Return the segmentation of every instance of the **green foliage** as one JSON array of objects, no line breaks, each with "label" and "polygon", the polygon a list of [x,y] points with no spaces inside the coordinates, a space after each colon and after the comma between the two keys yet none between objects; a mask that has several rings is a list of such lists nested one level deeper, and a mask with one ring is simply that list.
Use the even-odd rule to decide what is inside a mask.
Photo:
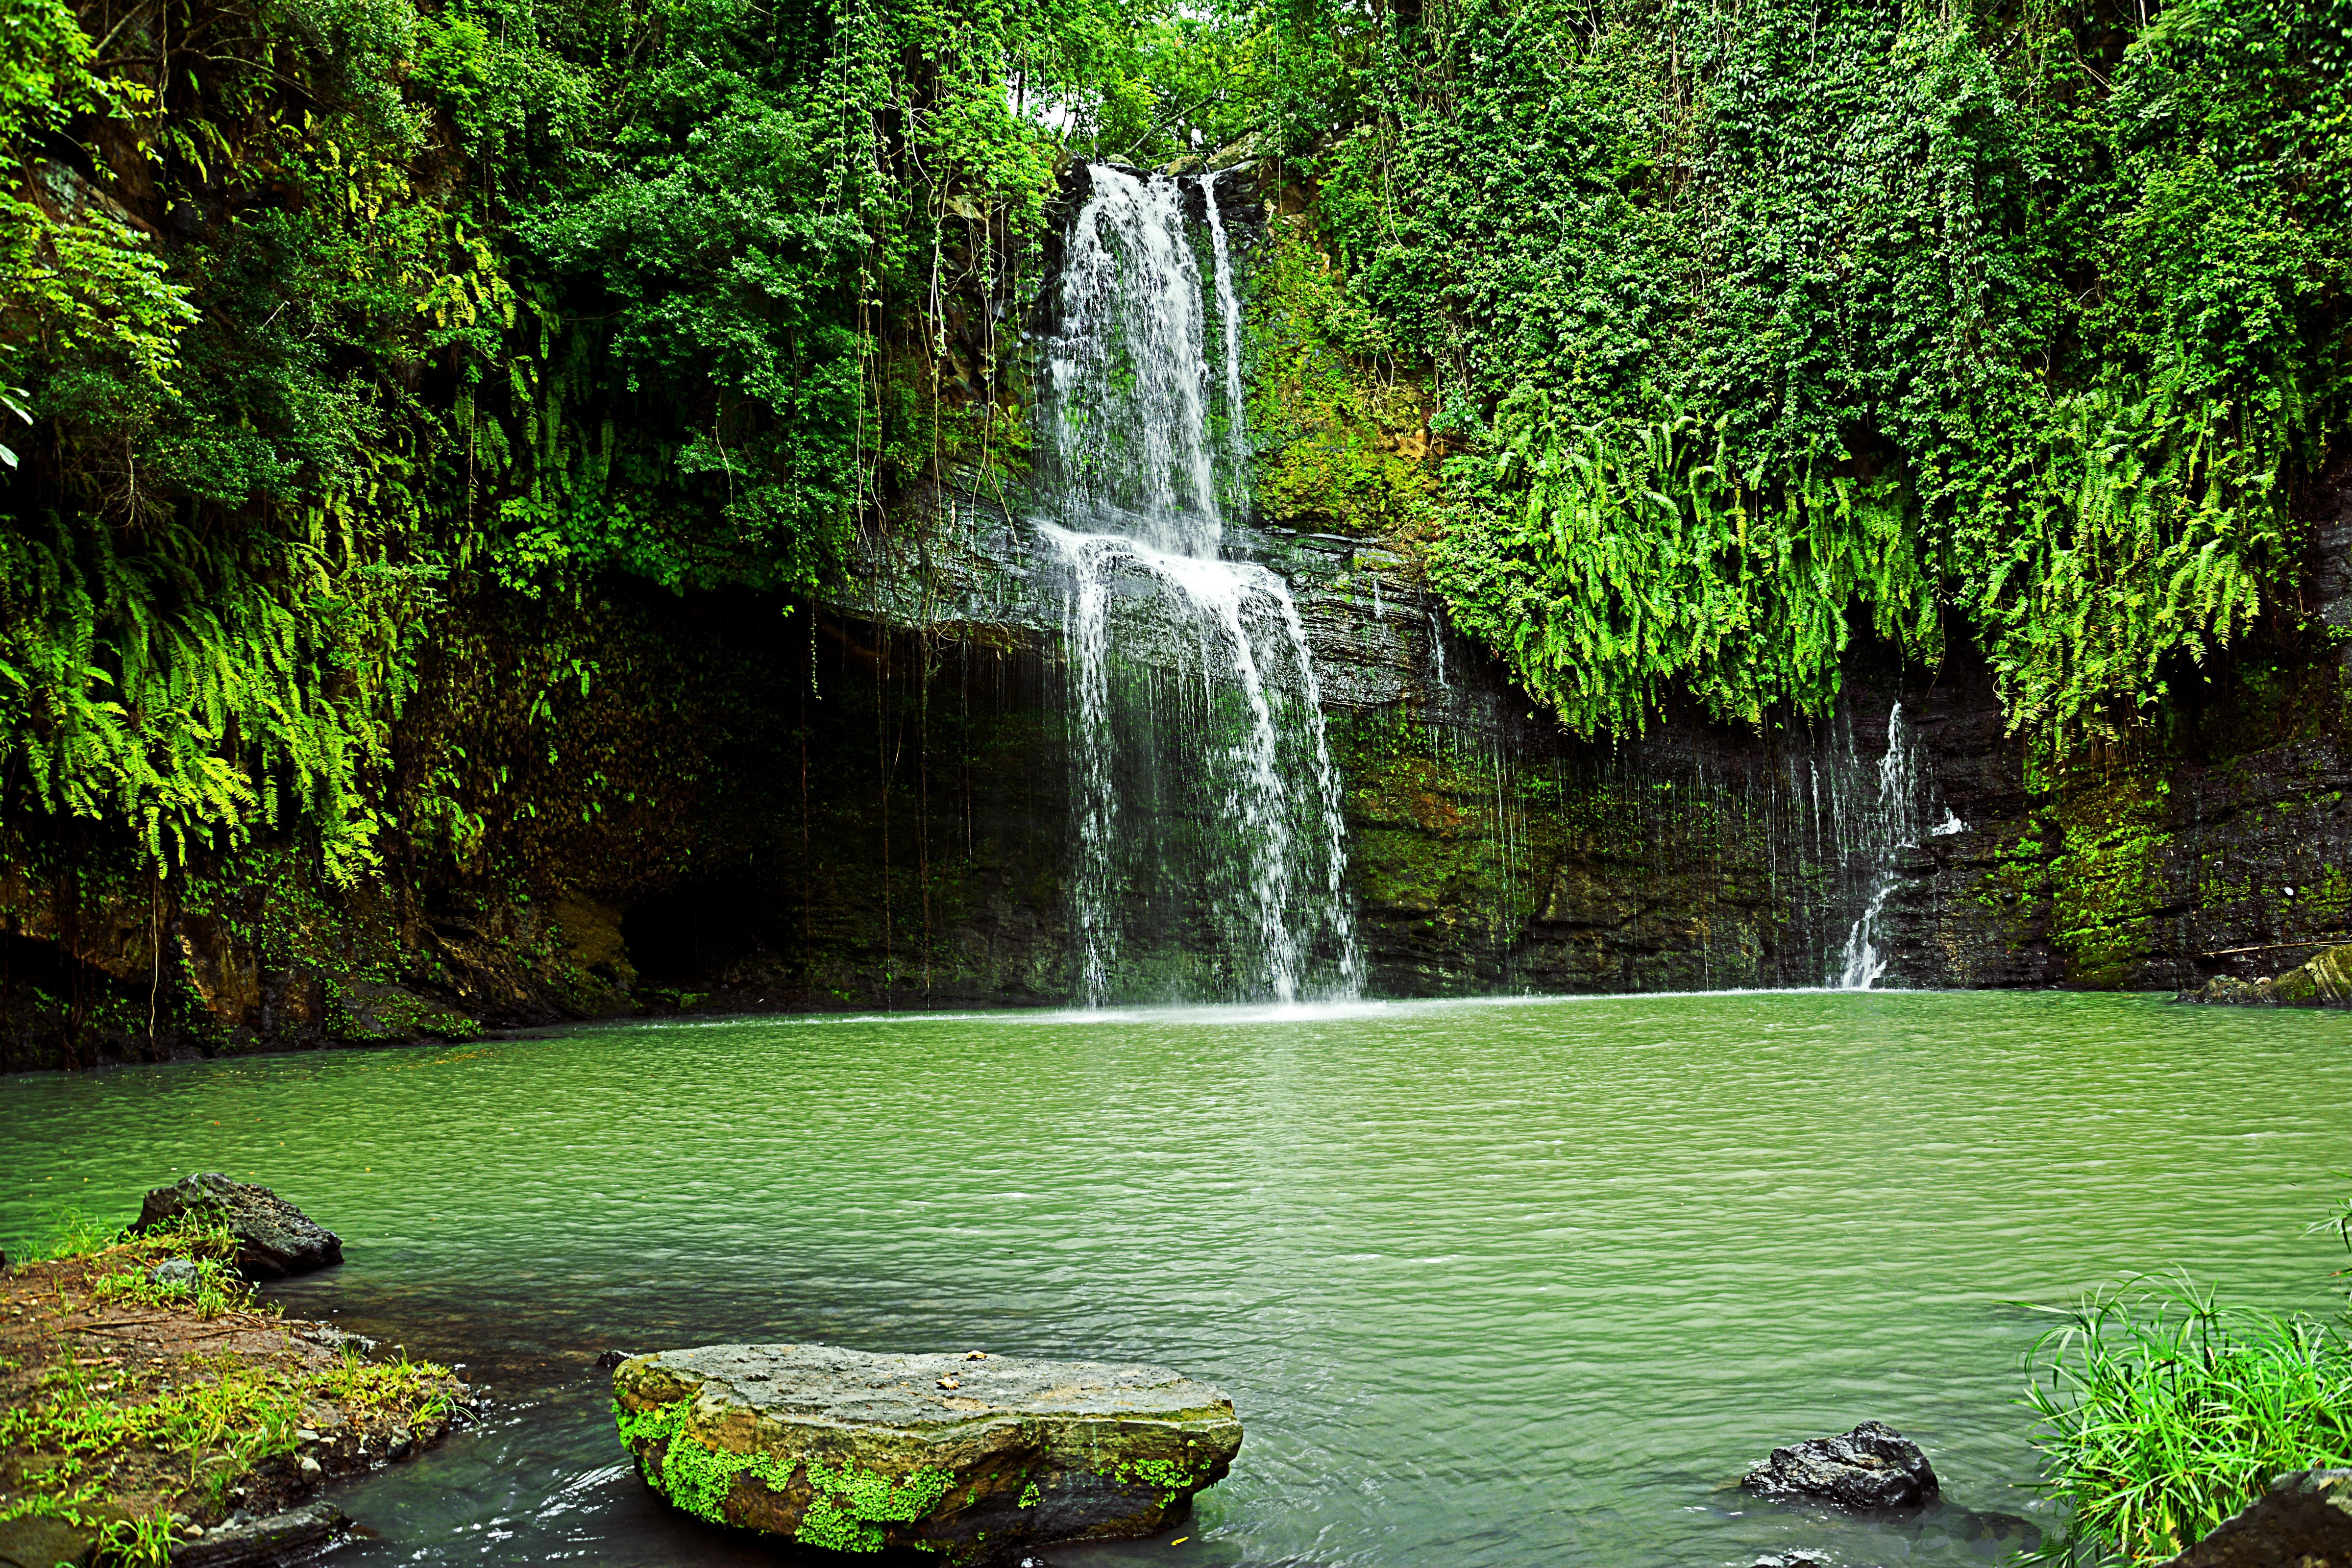
[{"label": "green foliage", "polygon": [[1200,1485],[1190,1463],[1160,1459],[1122,1460],[1112,1468],[1116,1479],[1125,1484],[1142,1484],[1162,1489],[1158,1506],[1169,1508],[1186,1491]]},{"label": "green foliage", "polygon": [[1454,523],[1432,551],[1432,578],[1455,603],[1459,625],[1498,647],[1577,730],[1635,731],[1678,681],[1717,715],[1759,722],[1776,707],[1816,711],[1835,697],[1853,604],[1871,605],[1880,634],[1932,651],[1938,635],[1899,479],[1847,478],[1824,464],[1771,489],[1748,486],[1727,450],[1721,426],[1710,432],[1677,410],[1656,421],[1561,427],[1540,388],[1522,383],[1496,410],[1491,464],[1455,463]]},{"label": "green foliage", "polygon": [[93,1297],[103,1302],[133,1302],[150,1307],[185,1306],[201,1318],[212,1318],[247,1304],[252,1292],[233,1268],[215,1258],[191,1259],[192,1276],[158,1278],[152,1266],[140,1266],[100,1277],[92,1284]]},{"label": "green foliage", "polygon": [[[1055,171],[1068,156],[1257,158],[1288,205],[1255,310],[1261,500],[1278,518],[1430,541],[1429,569],[1460,619],[1580,730],[1628,731],[1679,690],[1725,719],[1822,708],[1864,630],[1932,663],[1953,635],[1982,643],[2015,724],[2059,739],[2116,731],[2265,616],[2292,619],[2301,540],[2287,504],[2347,410],[2346,259],[2352,255],[2352,54],[2342,0],[1946,6],[1489,0],[1367,9],[1327,0],[838,0],[783,9],[731,0],[647,8],[599,0],[337,0],[297,12],[268,0],[0,0],[0,142],[23,176],[0,205],[0,799],[21,816],[104,823],[155,867],[298,830],[328,880],[352,884],[423,847],[471,861],[499,812],[462,714],[412,717],[439,640],[529,601],[594,605],[614,580],[796,594],[842,568],[852,536],[957,466],[996,479],[1024,460],[1019,332],[1041,279]],[[588,685],[607,672],[572,645],[532,651],[533,674]]]},{"label": "green foliage", "polygon": [[1280,37],[1251,112],[1304,184],[1349,300],[1358,363],[1432,383],[1448,460],[1433,574],[1460,615],[1579,730],[1629,731],[1677,687],[1722,718],[1821,708],[1836,691],[1836,655],[1863,626],[1932,664],[1951,626],[1985,646],[2014,724],[2059,738],[2113,732],[2293,594],[2301,542],[2286,508],[2294,476],[2315,472],[2347,406],[2344,271],[2352,208],[2352,46],[2342,6],[2196,0],[2134,13],[2091,0],[2014,8],[1910,6],[1881,0],[1675,7],[1507,0],[1379,11],[1273,0],[1224,20],[1227,47]]},{"label": "green foliage", "polygon": [[2339,1328],[2305,1319],[2226,1312],[2184,1282],[2156,1289],[2136,1280],[2090,1296],[2037,1343],[2028,1402],[2042,1421],[2036,1443],[2044,1461],[2044,1489],[2069,1510],[2069,1532],[2044,1551],[2047,1561],[2143,1563],[2169,1559],[2253,1500],[2277,1473],[2352,1464],[2352,1346]]},{"label": "green foliage", "polygon": [[33,424],[4,454],[19,473],[0,505],[0,785],[11,809],[116,825],[160,868],[293,827],[316,839],[329,879],[349,884],[380,867],[387,832],[464,854],[482,803],[449,793],[464,772],[422,734],[404,785],[394,742],[439,624],[461,606],[515,595],[583,596],[599,575],[633,574],[669,587],[803,588],[839,565],[851,531],[950,463],[1019,460],[1002,321],[1019,321],[1038,279],[1046,198],[1065,137],[1097,124],[1139,6],[1126,0],[820,5],[781,12],[741,0],[636,10],[597,0],[339,0],[297,12],[266,0],[132,0],[127,7],[15,0],[0,15],[0,142],[29,177],[0,207],[0,416]]},{"label": "green foliage", "polygon": [[1247,321],[1252,359],[1261,366],[1248,410],[1248,432],[1258,455],[1255,501],[1281,523],[1389,538],[1420,531],[1436,486],[1426,457],[1426,405],[1415,384],[1364,374],[1357,367],[1389,352],[1380,326],[1312,247],[1297,219],[1276,224],[1272,251],[1254,278]]},{"label": "green foliage", "polygon": [[[803,1543],[839,1552],[877,1552],[886,1545],[882,1524],[915,1522],[936,1507],[953,1483],[952,1471],[922,1468],[897,1479],[850,1463],[833,1468],[814,1461],[804,1468],[814,1494],[794,1537]],[[724,1504],[738,1478],[748,1474],[781,1492],[791,1483],[795,1466],[772,1455],[736,1455],[711,1449],[693,1436],[687,1421],[693,1402],[688,1398],[635,1412],[614,1401],[614,1418],[621,1439],[634,1453],[660,1453],[658,1486],[671,1500],[689,1513],[715,1522],[724,1522]]]}]

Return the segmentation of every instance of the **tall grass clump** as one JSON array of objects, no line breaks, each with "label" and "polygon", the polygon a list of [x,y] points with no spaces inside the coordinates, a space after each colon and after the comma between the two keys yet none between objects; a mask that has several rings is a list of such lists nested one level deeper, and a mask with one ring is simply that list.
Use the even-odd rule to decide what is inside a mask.
[{"label": "tall grass clump", "polygon": [[2282,1471],[2352,1465],[2352,1345],[2341,1322],[2223,1309],[2187,1280],[2139,1277],[2087,1296],[2036,1342],[2030,1357],[2032,1378],[2026,1402],[2041,1419],[2034,1440],[2045,1471],[2040,1487],[2067,1511],[2067,1528],[2033,1560],[2055,1563],[2155,1563],[2178,1554],[2251,1501]]}]

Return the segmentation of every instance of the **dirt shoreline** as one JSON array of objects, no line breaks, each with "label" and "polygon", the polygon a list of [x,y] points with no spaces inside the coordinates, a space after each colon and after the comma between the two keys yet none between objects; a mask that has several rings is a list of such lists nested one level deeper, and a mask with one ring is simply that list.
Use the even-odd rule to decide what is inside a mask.
[{"label": "dirt shoreline", "polygon": [[373,1354],[373,1343],[325,1323],[284,1316],[234,1271],[236,1242],[224,1231],[199,1226],[141,1237],[88,1236],[58,1248],[68,1256],[0,1268],[0,1568],[204,1563],[207,1568],[278,1560],[266,1524],[302,1503],[328,1482],[407,1458],[437,1442],[472,1410],[473,1393],[445,1366]]}]

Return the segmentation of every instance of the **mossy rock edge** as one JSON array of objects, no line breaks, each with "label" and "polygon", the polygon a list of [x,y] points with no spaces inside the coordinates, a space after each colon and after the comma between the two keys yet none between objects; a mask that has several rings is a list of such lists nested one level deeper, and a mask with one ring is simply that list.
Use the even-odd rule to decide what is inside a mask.
[{"label": "mossy rock edge", "polygon": [[707,1520],[839,1552],[925,1549],[958,1564],[990,1563],[1049,1542],[1135,1538],[1154,1533],[1228,1471],[1244,1436],[1231,1401],[1220,1389],[1159,1366],[943,1354],[887,1355],[814,1344],[732,1344],[660,1352],[627,1359],[613,1373],[616,1426],[647,1484],[681,1509]]},{"label": "mossy rock edge", "polygon": [[2177,1000],[2224,1005],[2352,1007],[2352,943],[2333,947],[2274,978],[2248,981],[2217,975],[2199,992],[2183,994]]}]

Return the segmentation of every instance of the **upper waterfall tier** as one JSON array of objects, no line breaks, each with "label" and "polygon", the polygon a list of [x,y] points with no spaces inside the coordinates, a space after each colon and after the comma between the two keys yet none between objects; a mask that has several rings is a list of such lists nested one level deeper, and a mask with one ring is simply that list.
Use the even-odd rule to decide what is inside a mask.
[{"label": "upper waterfall tier", "polygon": [[[1223,536],[1203,283],[1177,180],[1095,164],[1088,169],[1089,193],[1070,230],[1062,270],[1058,330],[1048,344],[1042,465],[1054,508],[1073,531],[1122,534],[1170,553],[1205,558],[1216,555]],[[1237,401],[1239,334],[1222,223],[1213,223],[1215,296],[1223,311],[1224,390],[1229,404]],[[1228,406],[1222,416],[1230,429],[1237,421],[1238,407]]]}]

